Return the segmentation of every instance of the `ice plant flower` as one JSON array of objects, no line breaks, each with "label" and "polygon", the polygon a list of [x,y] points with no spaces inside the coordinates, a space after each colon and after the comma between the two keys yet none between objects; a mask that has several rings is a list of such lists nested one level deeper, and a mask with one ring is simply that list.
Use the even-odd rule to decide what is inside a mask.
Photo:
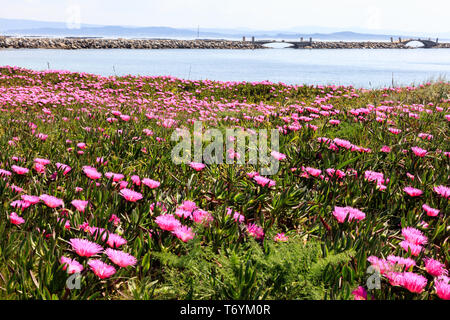
[{"label": "ice plant flower", "polygon": [[125,267],[135,265],[137,261],[135,257],[129,254],[119,250],[116,250],[109,248],[104,252],[112,262],[121,267]]},{"label": "ice plant flower", "polygon": [[275,186],[276,182],[273,180],[266,178],[262,176],[256,175],[258,176],[254,176],[253,178],[256,182],[258,184],[261,186],[265,187],[266,186],[271,187]]},{"label": "ice plant flower", "polygon": [[180,221],[176,219],[173,215],[169,214],[159,215],[155,220],[155,221],[162,230],[170,231],[174,231],[176,229],[181,226],[181,225]]},{"label": "ice plant flower", "polygon": [[364,219],[365,217],[365,213],[358,209],[347,206],[348,207],[343,207],[335,206],[334,210],[332,214],[335,216],[339,223],[343,223],[348,215],[348,221],[357,220],[359,221]]},{"label": "ice plant flower", "polygon": [[141,193],[134,191],[130,189],[125,188],[121,190],[120,190],[119,194],[123,197],[128,201],[133,202],[135,202],[142,199],[143,197],[143,195]]},{"label": "ice plant flower", "polygon": [[438,215],[440,211],[441,210],[436,209],[431,207],[426,204],[423,204],[422,206],[423,210],[425,210],[428,216],[434,217]]},{"label": "ice plant flower", "polygon": [[108,233],[108,237],[107,242],[108,245],[113,248],[117,248],[127,243],[127,240],[120,236],[120,235],[113,233]]},{"label": "ice plant flower", "polygon": [[276,151],[272,151],[271,154],[271,156],[277,160],[281,161],[285,159],[286,159],[286,155],[282,153]]},{"label": "ice plant flower", "polygon": [[446,276],[442,276],[435,279],[435,287],[436,293],[438,297],[444,300],[450,300],[450,278]]},{"label": "ice plant flower", "polygon": [[179,226],[174,230],[172,232],[176,237],[184,242],[186,242],[194,238],[195,234],[192,230],[193,229],[186,226]]},{"label": "ice plant flower", "polygon": [[409,258],[405,258],[397,256],[391,255],[389,255],[386,259],[386,260],[395,265],[395,264],[399,265],[404,266],[406,270],[407,270],[416,265],[416,263],[413,259]]},{"label": "ice plant flower", "polygon": [[416,293],[422,293],[427,283],[427,279],[424,277],[415,273],[411,272],[404,272],[403,275],[403,282],[402,286],[411,292]]},{"label": "ice plant flower", "polygon": [[399,243],[399,244],[404,250],[408,252],[410,250],[412,255],[414,256],[418,256],[420,253],[423,247],[421,245],[417,245],[405,240]]},{"label": "ice plant flower", "polygon": [[445,265],[438,261],[431,258],[424,258],[425,268],[428,273],[432,276],[437,277],[448,274],[448,272],[445,268]]},{"label": "ice plant flower", "polygon": [[412,147],[411,149],[416,156],[423,157],[427,154],[427,150],[421,148],[416,146],[417,147]]},{"label": "ice plant flower", "polygon": [[56,208],[62,206],[64,206],[64,204],[63,200],[46,194],[44,194],[39,197],[48,207],[52,208]]},{"label": "ice plant flower", "polygon": [[88,260],[88,264],[95,275],[96,275],[101,279],[109,278],[110,277],[114,274],[116,273],[116,269],[112,266],[105,263],[100,260],[96,259]]},{"label": "ice plant flower", "polygon": [[259,226],[251,223],[247,225],[247,230],[250,235],[256,239],[263,239],[264,237],[264,233],[263,229]]},{"label": "ice plant flower", "polygon": [[354,300],[367,300],[367,291],[361,286],[358,287],[358,288],[352,291],[352,295],[354,296]]},{"label": "ice plant flower", "polygon": [[106,172],[108,173],[105,173],[105,177],[109,179],[111,179],[111,177],[114,182],[118,182],[122,180],[123,178],[124,180],[124,175],[122,174],[110,172]]},{"label": "ice plant flower", "polygon": [[80,273],[84,268],[81,264],[74,259],[72,259],[62,256],[60,259],[60,263],[64,265],[63,268],[63,270],[67,270],[68,275],[69,274]]},{"label": "ice plant flower", "polygon": [[18,216],[15,212],[13,212],[11,213],[9,218],[11,223],[17,225],[19,225],[25,223],[25,221],[22,217]]},{"label": "ice plant flower", "polygon": [[131,180],[133,183],[134,184],[138,186],[140,186],[141,182],[141,180],[139,176],[137,175],[133,175],[132,177],[131,175]]},{"label": "ice plant flower", "polygon": [[211,214],[211,213],[201,209],[198,209],[194,211],[192,215],[193,219],[196,223],[199,223],[207,226],[211,222],[215,220]]},{"label": "ice plant flower", "polygon": [[147,178],[143,178],[141,182],[145,185],[151,189],[152,189],[156,188],[160,186],[160,182]]},{"label": "ice plant flower", "polygon": [[191,163],[190,161],[189,166],[192,168],[197,171],[200,171],[206,167],[206,165],[202,163],[192,162]]},{"label": "ice plant flower", "polygon": [[288,237],[283,233],[279,233],[275,235],[274,240],[276,242],[286,242],[288,241]]},{"label": "ice plant flower", "polygon": [[30,203],[31,204],[37,204],[40,200],[41,199],[37,196],[25,195],[21,195],[21,199],[25,201]]},{"label": "ice plant flower", "polygon": [[423,193],[423,191],[419,189],[411,187],[408,186],[403,189],[408,195],[412,197],[416,197],[422,195]]},{"label": "ice plant flower", "polygon": [[87,207],[88,203],[88,201],[80,200],[73,200],[71,203],[77,210],[81,212],[85,212],[85,208]]},{"label": "ice plant flower", "polygon": [[83,166],[82,169],[83,171],[86,175],[88,177],[91,179],[95,180],[101,178],[102,176],[102,174],[97,171],[96,168],[89,166]]},{"label": "ice plant flower", "polygon": [[421,231],[412,227],[406,227],[402,229],[402,234],[407,241],[414,244],[418,245],[422,245],[427,243],[428,239]]},{"label": "ice plant flower", "polygon": [[69,240],[72,247],[72,248],[78,255],[86,257],[90,257],[103,251],[103,247],[98,244],[85,239],[75,238],[73,238]]},{"label": "ice plant flower", "polygon": [[450,197],[450,188],[443,185],[438,185],[440,186],[435,186],[433,189],[436,193],[443,197],[447,199]]},{"label": "ice plant flower", "polygon": [[14,165],[12,165],[11,168],[16,174],[23,175],[29,172],[29,169],[22,167]]}]

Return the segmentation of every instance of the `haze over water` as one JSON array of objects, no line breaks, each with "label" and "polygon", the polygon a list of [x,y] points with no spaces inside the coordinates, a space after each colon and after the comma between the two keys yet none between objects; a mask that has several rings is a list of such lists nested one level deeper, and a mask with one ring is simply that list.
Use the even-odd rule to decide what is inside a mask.
[{"label": "haze over water", "polygon": [[275,48],[273,49],[243,50],[168,49],[149,50],[127,49],[96,50],[94,49],[78,50],[26,49],[14,49],[0,50],[0,66],[10,65],[39,70],[51,69],[56,70],[65,70],[98,74],[105,76],[130,74],[134,75],[157,76],[168,75],[186,79],[197,80],[207,79],[225,81],[263,81],[280,82],[291,84],[352,85],[356,87],[375,88],[391,86],[394,79],[394,85],[404,85],[417,84],[440,77],[450,78],[450,49],[444,49],[335,49],[297,49]]}]

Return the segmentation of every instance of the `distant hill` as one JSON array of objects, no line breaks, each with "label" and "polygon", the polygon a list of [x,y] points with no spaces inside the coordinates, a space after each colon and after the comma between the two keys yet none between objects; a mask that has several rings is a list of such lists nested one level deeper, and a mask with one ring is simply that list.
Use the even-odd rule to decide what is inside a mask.
[{"label": "distant hill", "polygon": [[[253,35],[257,39],[284,39],[289,40],[302,38],[307,39],[311,37],[316,40],[349,41],[365,41],[369,40],[378,41],[389,41],[390,37],[417,38],[417,36],[398,34],[359,33],[350,31],[328,32],[296,32],[291,30],[285,31],[263,31],[244,29],[230,29],[208,28],[203,29],[187,28],[174,28],[162,26],[141,27],[123,26],[107,26],[82,24],[80,29],[69,29],[64,22],[50,22],[27,20],[4,19],[0,17],[0,34],[14,36],[40,36],[61,37],[74,36],[78,37],[135,38],[168,38],[191,39],[199,38],[210,39],[240,39],[244,36],[249,40]],[[317,27],[318,30],[333,30],[330,28],[323,28]],[[306,30],[311,31],[313,27],[305,27]]]}]

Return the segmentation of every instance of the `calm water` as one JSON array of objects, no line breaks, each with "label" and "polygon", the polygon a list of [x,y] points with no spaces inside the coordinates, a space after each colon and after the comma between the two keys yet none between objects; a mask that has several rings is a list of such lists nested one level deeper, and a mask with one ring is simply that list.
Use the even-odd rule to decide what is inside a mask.
[{"label": "calm water", "polygon": [[450,78],[450,49],[411,49],[407,50],[385,49],[372,50],[368,49],[308,50],[300,50],[284,48],[245,50],[207,50],[187,49],[137,50],[133,49],[89,50],[14,49],[0,50],[0,66],[11,65],[40,70],[48,69],[77,71],[105,75],[170,75],[187,79],[208,79],[226,81],[261,81],[266,80],[291,84],[325,84],[352,85],[357,87],[372,88],[390,86],[394,79],[394,85],[408,85],[442,77]]}]

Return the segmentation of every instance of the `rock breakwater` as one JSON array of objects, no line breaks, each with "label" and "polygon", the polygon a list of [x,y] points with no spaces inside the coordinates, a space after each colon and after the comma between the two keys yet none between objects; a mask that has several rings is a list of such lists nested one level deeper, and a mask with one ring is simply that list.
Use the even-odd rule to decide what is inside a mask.
[{"label": "rock breakwater", "polygon": [[[262,49],[267,47],[257,41],[206,40],[185,40],[163,39],[121,39],[85,38],[20,38],[0,36],[0,49],[4,48],[17,49],[26,48],[30,49],[34,48],[45,49],[66,49],[70,50],[81,49]],[[321,42],[317,41],[307,42],[300,42],[292,41],[297,49],[404,49],[413,48],[401,42]],[[450,43],[439,43],[433,48],[450,48]],[[290,43],[288,40],[284,43]]]}]

